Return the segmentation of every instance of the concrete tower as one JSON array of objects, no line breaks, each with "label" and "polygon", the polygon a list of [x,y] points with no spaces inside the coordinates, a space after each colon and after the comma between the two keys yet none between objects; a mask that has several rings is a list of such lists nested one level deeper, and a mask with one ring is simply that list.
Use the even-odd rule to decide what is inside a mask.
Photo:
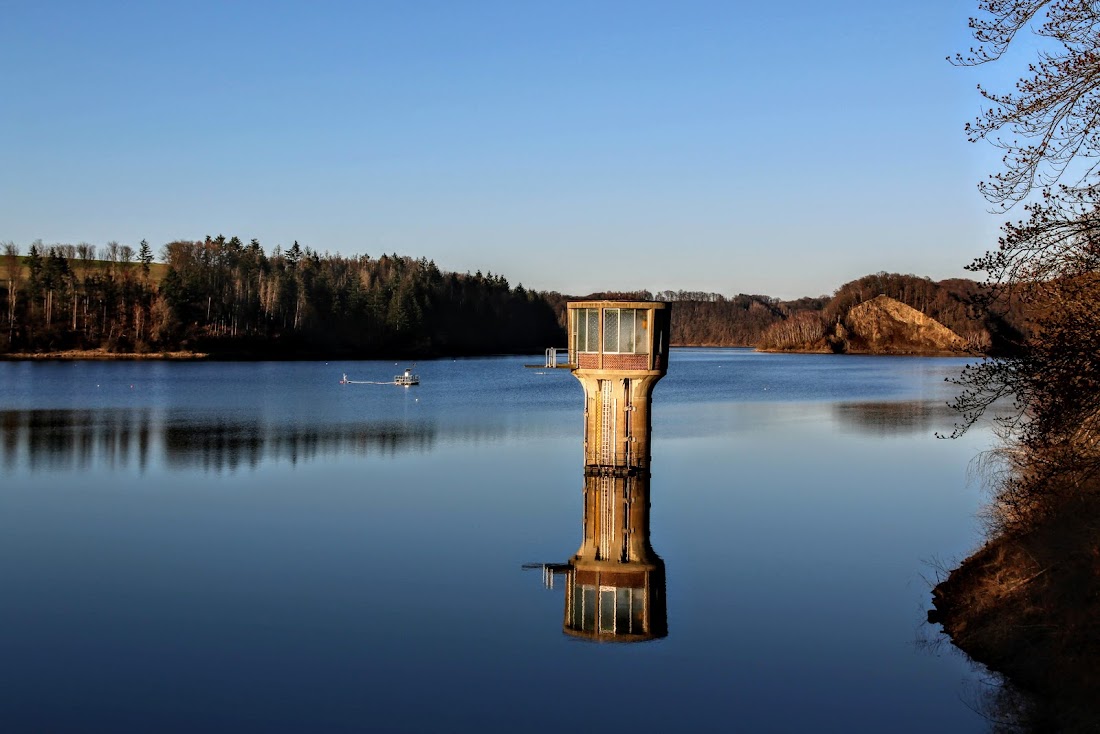
[{"label": "concrete tower", "polygon": [[569,363],[585,392],[584,446],[586,471],[594,468],[617,475],[648,471],[650,460],[649,440],[651,431],[649,407],[654,386],[667,372],[670,304],[661,302],[600,302],[569,302]]},{"label": "concrete tower", "polygon": [[585,462],[583,536],[579,550],[568,563],[551,569],[566,576],[565,632],[572,635],[606,641],[638,641],[667,636],[664,565],[649,543],[651,399],[653,387],[667,371],[670,308],[668,303],[600,301],[568,303],[569,329],[569,365],[585,390],[584,447]]}]

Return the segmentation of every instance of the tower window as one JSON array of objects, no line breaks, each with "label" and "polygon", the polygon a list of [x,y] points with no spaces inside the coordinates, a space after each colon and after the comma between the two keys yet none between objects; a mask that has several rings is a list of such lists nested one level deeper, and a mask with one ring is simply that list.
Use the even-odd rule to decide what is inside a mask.
[{"label": "tower window", "polygon": [[650,351],[648,338],[650,311],[643,309],[616,309],[610,308],[604,310],[604,353],[635,354],[646,354]]}]

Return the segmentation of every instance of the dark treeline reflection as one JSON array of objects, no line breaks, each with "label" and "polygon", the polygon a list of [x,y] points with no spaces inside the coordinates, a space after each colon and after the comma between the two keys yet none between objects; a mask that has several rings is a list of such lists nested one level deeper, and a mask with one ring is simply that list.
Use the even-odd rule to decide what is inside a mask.
[{"label": "dark treeline reflection", "polygon": [[[175,469],[233,470],[239,467],[253,468],[265,461],[308,461],[319,457],[354,455],[386,455],[430,451],[441,435],[441,428],[429,422],[403,422],[309,424],[271,423],[259,419],[235,420],[145,409],[133,410],[46,410],[0,411],[0,457],[4,470],[78,470],[103,465],[118,470],[134,466],[143,469],[153,462]],[[504,427],[491,425],[454,425],[442,429],[446,438],[475,441],[502,436]]]},{"label": "dark treeline reflection", "polygon": [[944,401],[896,401],[892,402],[851,402],[833,404],[832,411],[836,422],[842,427],[861,434],[902,436],[923,433],[930,434],[937,431],[949,431],[957,416]]},{"label": "dark treeline reflection", "polygon": [[31,469],[84,469],[100,461],[114,469],[135,463],[143,468],[148,464],[155,422],[151,411],[32,410],[0,412],[0,445],[4,469],[11,471],[23,462]]},{"label": "dark treeline reflection", "polygon": [[163,433],[165,462],[171,468],[189,468],[197,465],[209,470],[234,469],[242,465],[253,468],[266,460],[308,461],[323,456],[378,454],[391,455],[406,451],[426,451],[431,449],[436,437],[435,427],[427,424],[315,425],[267,425],[256,422],[219,422],[210,424],[174,423],[165,426]]}]

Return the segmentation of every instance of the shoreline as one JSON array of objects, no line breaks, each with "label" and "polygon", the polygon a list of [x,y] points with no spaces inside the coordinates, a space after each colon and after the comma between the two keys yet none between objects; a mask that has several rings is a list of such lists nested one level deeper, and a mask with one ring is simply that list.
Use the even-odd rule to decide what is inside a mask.
[{"label": "shoreline", "polygon": [[210,359],[211,355],[203,352],[181,351],[145,352],[110,352],[103,350],[63,350],[48,352],[25,352],[0,354],[0,361],[128,361],[151,360],[178,361],[193,361]]},{"label": "shoreline", "polygon": [[847,356],[879,356],[902,357],[958,357],[969,358],[986,356],[979,353],[975,353],[952,351],[882,351],[856,350],[837,352],[827,349],[790,349],[754,348],[756,352],[774,354],[826,354],[840,357]]},{"label": "shoreline", "polygon": [[24,352],[0,353],[0,362],[87,361],[180,361],[247,362],[272,361],[283,362],[306,361],[408,361],[446,359],[466,359],[507,356],[543,357],[538,351],[515,351],[428,353],[350,354],[345,352],[301,351],[282,353],[264,351],[250,352],[235,351],[213,352],[204,352],[184,350],[136,352],[112,352],[95,348],[95,350],[62,350],[46,352]]},{"label": "shoreline", "polygon": [[[349,359],[356,360],[423,359],[464,358],[491,356],[526,356],[535,352],[450,353],[407,355],[398,354],[361,356],[357,355],[312,353],[285,354],[226,352],[202,352],[185,350],[135,352],[112,352],[100,349],[78,350],[80,349],[43,352],[17,352],[0,354],[0,361],[230,361],[238,362],[259,361],[296,361]],[[733,346],[704,344],[692,345],[675,344],[670,347],[678,349],[751,349],[759,353],[778,354],[802,354],[809,355],[832,354],[839,356],[944,357],[972,357],[976,355],[956,352],[879,352],[865,351],[838,353],[825,350],[762,349],[746,345]]]}]

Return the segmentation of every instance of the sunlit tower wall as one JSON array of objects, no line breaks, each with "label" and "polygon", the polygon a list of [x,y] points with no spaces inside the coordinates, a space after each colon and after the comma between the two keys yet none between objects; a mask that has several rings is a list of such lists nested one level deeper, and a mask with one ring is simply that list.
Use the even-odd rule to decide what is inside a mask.
[{"label": "sunlit tower wall", "polygon": [[564,630],[571,635],[603,641],[641,641],[667,636],[664,563],[651,547],[649,538],[651,402],[654,385],[666,374],[671,311],[668,303],[603,301],[569,303],[569,363],[585,394],[584,429],[585,465],[583,535],[581,546],[566,566],[566,596]]},{"label": "sunlit tower wall", "polygon": [[667,372],[670,329],[670,304],[662,302],[587,301],[569,303],[569,363],[585,391],[584,444],[586,470],[595,467],[610,473],[628,474],[649,470],[650,406],[653,388]]}]

